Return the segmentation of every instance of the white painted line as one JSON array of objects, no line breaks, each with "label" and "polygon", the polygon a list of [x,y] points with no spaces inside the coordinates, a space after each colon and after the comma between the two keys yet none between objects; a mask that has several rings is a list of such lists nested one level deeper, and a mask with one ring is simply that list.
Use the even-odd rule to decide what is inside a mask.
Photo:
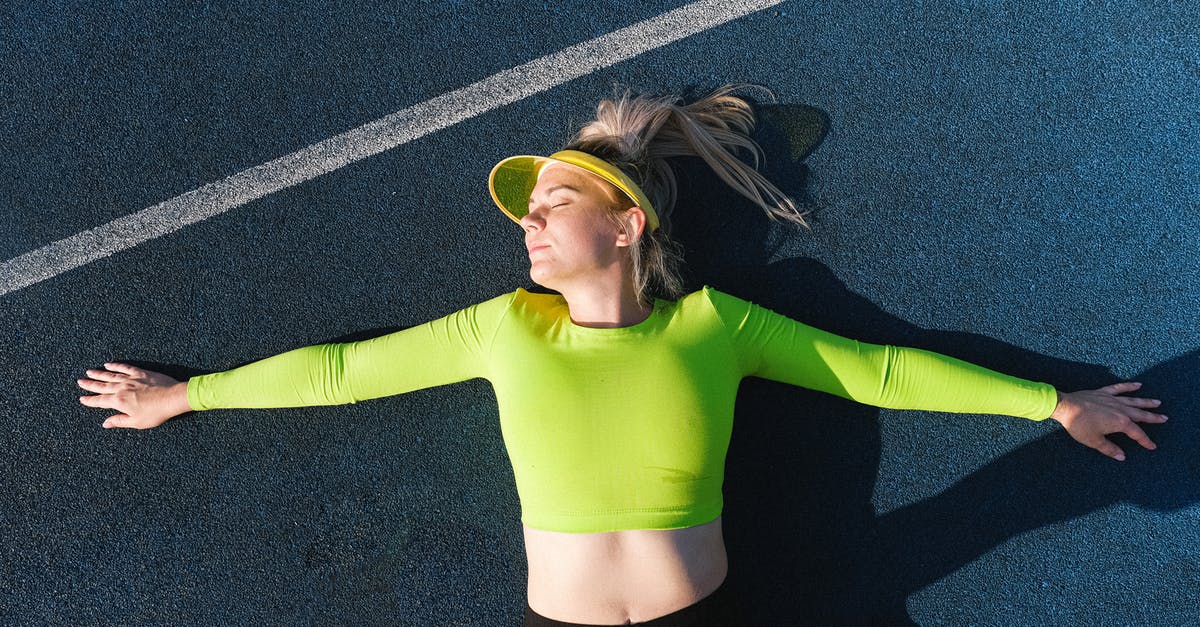
[{"label": "white painted line", "polygon": [[684,38],[780,3],[785,0],[702,0],[498,73],[475,83],[389,115],[277,159],[243,171],[158,204],[0,263],[0,296],[46,280],[86,264],[162,236],[267,195],[295,185],[447,127]]}]

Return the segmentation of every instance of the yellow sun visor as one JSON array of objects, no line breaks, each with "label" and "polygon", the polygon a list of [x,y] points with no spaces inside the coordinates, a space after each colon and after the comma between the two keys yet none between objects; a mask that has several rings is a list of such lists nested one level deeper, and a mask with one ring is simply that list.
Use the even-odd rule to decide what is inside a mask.
[{"label": "yellow sun visor", "polygon": [[528,212],[529,199],[542,169],[549,163],[563,163],[581,168],[598,176],[618,188],[646,213],[650,232],[659,228],[658,216],[642,189],[618,168],[608,162],[584,152],[572,150],[563,150],[546,157],[526,155],[515,156],[504,159],[493,168],[489,177],[489,190],[494,201],[511,219],[518,223]]}]

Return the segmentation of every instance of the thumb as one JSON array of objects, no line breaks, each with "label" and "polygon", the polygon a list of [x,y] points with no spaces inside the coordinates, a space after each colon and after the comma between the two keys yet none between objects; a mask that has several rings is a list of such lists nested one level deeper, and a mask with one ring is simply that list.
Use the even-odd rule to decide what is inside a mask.
[{"label": "thumb", "polygon": [[133,418],[124,414],[119,414],[110,417],[104,421],[102,426],[107,429],[116,427],[125,428],[133,427]]}]

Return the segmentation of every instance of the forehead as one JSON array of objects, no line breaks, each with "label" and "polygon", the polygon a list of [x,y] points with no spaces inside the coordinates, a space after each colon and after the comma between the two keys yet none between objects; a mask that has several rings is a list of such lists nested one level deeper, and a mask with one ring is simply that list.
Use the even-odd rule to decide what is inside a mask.
[{"label": "forehead", "polygon": [[608,201],[615,201],[624,196],[617,188],[598,176],[574,165],[558,162],[554,162],[545,166],[539,171],[536,184],[531,194],[531,200],[536,196],[545,194],[556,188],[565,186],[572,189],[578,193],[589,196],[597,196]]}]

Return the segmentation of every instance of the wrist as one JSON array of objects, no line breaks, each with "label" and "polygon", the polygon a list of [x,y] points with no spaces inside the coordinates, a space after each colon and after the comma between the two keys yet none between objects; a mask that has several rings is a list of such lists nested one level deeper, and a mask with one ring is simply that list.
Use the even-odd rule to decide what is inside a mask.
[{"label": "wrist", "polygon": [[191,407],[188,400],[188,381],[183,381],[173,385],[169,389],[169,395],[171,408],[175,415],[178,415],[189,412],[194,411]]},{"label": "wrist", "polygon": [[1050,418],[1060,422],[1064,411],[1064,402],[1066,399],[1065,395],[1060,391],[1056,389],[1056,404],[1054,409],[1049,417]]}]

